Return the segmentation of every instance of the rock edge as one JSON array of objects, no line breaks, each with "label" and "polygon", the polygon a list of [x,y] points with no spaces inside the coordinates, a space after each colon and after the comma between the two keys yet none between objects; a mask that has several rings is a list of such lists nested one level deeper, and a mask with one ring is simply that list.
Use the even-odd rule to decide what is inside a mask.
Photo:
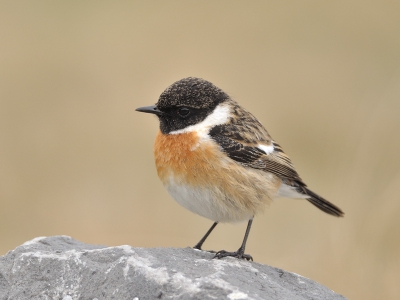
[{"label": "rock edge", "polygon": [[346,298],[307,278],[280,269],[257,263],[228,258],[213,260],[213,254],[188,248],[135,248],[128,246],[109,247],[82,243],[67,236],[55,236],[53,237],[39,237],[25,243],[0,258],[0,300],[25,299],[50,299],[65,300],[86,299],[90,300],[119,299],[141,300],[148,299],[227,299],[231,300],[242,299],[315,299],[346,299]]}]

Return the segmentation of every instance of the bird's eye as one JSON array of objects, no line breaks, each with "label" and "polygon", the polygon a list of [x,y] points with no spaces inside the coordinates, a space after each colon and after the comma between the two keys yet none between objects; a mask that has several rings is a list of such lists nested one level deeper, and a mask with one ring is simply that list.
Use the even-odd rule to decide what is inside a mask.
[{"label": "bird's eye", "polygon": [[178,109],[178,114],[183,117],[189,116],[187,115],[191,112],[190,111],[188,108],[184,107]]}]

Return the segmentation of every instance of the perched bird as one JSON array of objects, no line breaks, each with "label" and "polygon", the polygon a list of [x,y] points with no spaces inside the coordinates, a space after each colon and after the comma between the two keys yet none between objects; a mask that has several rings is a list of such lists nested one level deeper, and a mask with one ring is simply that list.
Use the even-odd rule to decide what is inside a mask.
[{"label": "perched bird", "polygon": [[214,257],[219,258],[230,256],[252,261],[252,256],[244,253],[246,243],[254,216],[262,211],[271,200],[278,197],[303,198],[323,211],[334,216],[341,217],[344,213],[339,208],[310,190],[299,176],[290,159],[283,151],[281,146],[274,141],[260,122],[228,95],[210,82],[199,78],[188,77],[175,82],[161,94],[156,105],[137,108],[139,112],[155,114],[160,122],[160,130],[155,140],[154,153],[158,176],[169,193],[177,202],[192,212],[214,221],[213,225],[194,248],[201,249],[202,245],[211,232],[219,222],[232,222],[249,221],[242,245],[236,252],[218,251]]}]

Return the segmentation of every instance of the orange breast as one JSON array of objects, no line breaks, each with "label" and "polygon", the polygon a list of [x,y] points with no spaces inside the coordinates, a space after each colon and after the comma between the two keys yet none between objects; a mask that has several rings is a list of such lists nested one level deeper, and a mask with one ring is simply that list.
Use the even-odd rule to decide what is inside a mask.
[{"label": "orange breast", "polygon": [[154,149],[155,161],[158,174],[159,177],[164,184],[173,176],[175,181],[177,180],[181,182],[188,183],[194,186],[204,184],[207,176],[210,172],[212,168],[213,162],[216,158],[213,154],[216,149],[216,147],[210,143],[205,143],[199,144],[199,136],[194,132],[179,134],[173,134],[165,135],[159,132],[156,138]]},{"label": "orange breast", "polygon": [[[158,175],[166,188],[174,193],[180,188],[186,195],[192,193],[188,199],[184,199],[179,195],[171,195],[181,204],[194,212],[214,220],[243,220],[263,210],[264,206],[273,198],[281,183],[280,179],[272,174],[259,170],[244,167],[230,159],[212,141],[201,140],[196,132],[172,135],[165,135],[159,132],[156,139],[154,147],[155,161]],[[191,201],[197,202],[203,205],[213,206],[212,210],[221,217],[209,216],[193,209],[192,205],[185,205]],[[202,194],[197,191],[207,191]]]}]

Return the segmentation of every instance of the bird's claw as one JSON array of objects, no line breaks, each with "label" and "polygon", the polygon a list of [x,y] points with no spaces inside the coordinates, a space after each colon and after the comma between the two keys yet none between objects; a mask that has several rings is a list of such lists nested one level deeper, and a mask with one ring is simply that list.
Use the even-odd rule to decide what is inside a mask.
[{"label": "bird's claw", "polygon": [[244,253],[242,251],[230,252],[223,250],[219,251],[218,251],[213,258],[222,259],[220,258],[231,256],[229,257],[234,257],[240,259],[244,259],[249,261],[253,261],[253,260],[252,256]]},{"label": "bird's claw", "polygon": [[216,251],[212,250],[204,250],[200,248],[202,247],[194,246],[193,249],[194,249],[207,252],[212,253],[216,253]]}]

